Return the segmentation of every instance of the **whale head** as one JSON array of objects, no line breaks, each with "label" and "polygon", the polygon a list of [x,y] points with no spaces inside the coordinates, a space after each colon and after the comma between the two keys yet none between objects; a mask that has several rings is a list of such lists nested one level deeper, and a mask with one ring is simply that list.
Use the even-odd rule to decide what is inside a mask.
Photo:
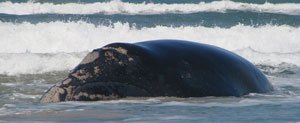
[{"label": "whale head", "polygon": [[109,45],[99,49],[96,49],[91,52],[83,59],[79,65],[74,68],[67,78],[52,87],[44,94],[40,100],[40,102],[45,103],[49,102],[72,101],[85,101],[108,100],[117,99],[122,97],[129,96],[150,96],[151,94],[139,84],[134,83],[140,83],[145,77],[145,69],[141,65],[141,61],[137,55],[129,55],[127,49],[121,46],[113,47]]}]

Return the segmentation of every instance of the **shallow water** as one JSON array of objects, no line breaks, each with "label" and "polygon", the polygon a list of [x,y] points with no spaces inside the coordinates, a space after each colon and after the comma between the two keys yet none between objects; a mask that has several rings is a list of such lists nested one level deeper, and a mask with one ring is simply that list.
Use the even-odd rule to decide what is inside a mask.
[{"label": "shallow water", "polygon": [[300,69],[292,67],[289,70],[287,67],[281,68],[276,68],[264,66],[257,66],[267,74],[268,78],[275,87],[275,91],[265,94],[250,94],[239,98],[235,97],[213,97],[191,98],[160,97],[152,98],[134,98],[130,97],[119,100],[90,102],[65,102],[42,104],[38,102],[41,95],[46,89],[62,79],[67,75],[68,71],[62,72],[55,72],[51,73],[22,75],[12,76],[2,75],[0,82],[1,93],[0,102],[0,121],[25,122],[23,121],[32,122],[97,122],[101,121],[112,122],[200,122],[198,121],[207,122],[293,122],[300,121],[300,78],[299,80]]},{"label": "shallow water", "polygon": [[[231,0],[193,0],[189,1],[175,0],[153,0],[149,1],[139,0],[122,1],[116,0],[109,1],[105,0],[89,0],[85,1],[69,0],[51,0],[46,2],[42,0],[19,0],[5,1],[0,1],[0,122],[231,122],[264,122],[277,123],[300,122],[300,6],[299,0],[270,0],[266,1],[256,0]],[[264,73],[275,88],[273,92],[265,94],[251,94],[241,97],[213,97],[191,98],[160,97],[152,98],[126,98],[118,100],[90,102],[64,102],[44,104],[39,103],[39,99],[46,90],[54,84],[63,80],[67,75],[82,59],[89,51],[114,42],[135,42],[156,39],[177,39],[188,40],[218,46],[238,54],[255,64]]]}]

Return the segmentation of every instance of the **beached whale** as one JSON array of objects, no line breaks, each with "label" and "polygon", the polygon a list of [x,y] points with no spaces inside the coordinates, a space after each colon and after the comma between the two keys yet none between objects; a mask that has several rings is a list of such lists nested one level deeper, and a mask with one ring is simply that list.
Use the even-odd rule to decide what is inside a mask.
[{"label": "beached whale", "polygon": [[89,53],[77,67],[70,73],[66,79],[50,88],[42,97],[40,101],[44,103],[47,102],[70,101],[90,101],[118,99],[124,97],[151,97],[164,96],[187,97],[222,96],[234,96],[239,97],[251,93],[265,93],[273,90],[272,86],[261,71],[252,64],[243,58],[229,51],[215,46],[187,41],[177,40],[155,40],[129,44],[131,43],[116,43],[110,44],[98,49],[96,49]]}]

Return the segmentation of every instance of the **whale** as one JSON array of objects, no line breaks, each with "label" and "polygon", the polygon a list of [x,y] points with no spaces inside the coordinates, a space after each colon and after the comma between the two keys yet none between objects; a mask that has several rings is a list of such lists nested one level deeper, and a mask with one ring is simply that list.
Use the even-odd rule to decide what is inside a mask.
[{"label": "whale", "polygon": [[40,100],[41,103],[57,102],[64,101],[88,101],[111,100],[119,99],[127,97],[178,97],[182,98],[189,97],[204,97],[208,96],[223,97],[229,96],[240,97],[252,93],[267,93],[273,91],[273,86],[259,69],[254,65],[244,58],[234,53],[219,47],[211,45],[189,41],[166,39],[164,40],[157,40],[145,41],[134,43],[114,43],[106,45],[101,48],[95,49],[89,53],[83,59],[67,76],[63,81],[57,83],[48,89],[43,95]]}]

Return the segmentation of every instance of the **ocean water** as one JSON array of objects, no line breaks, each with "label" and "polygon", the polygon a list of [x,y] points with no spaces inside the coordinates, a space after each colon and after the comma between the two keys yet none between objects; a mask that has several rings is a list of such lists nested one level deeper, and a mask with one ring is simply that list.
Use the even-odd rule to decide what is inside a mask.
[{"label": "ocean water", "polygon": [[[231,122],[295,123],[300,122],[300,0],[165,0],[47,0],[0,0],[0,122],[142,122]],[[40,96],[54,84],[63,80],[66,76],[82,59],[89,51],[114,42],[136,42],[156,39],[178,39],[187,40],[219,46],[242,56],[257,66],[264,73],[275,88],[273,92],[265,94],[252,93],[241,97],[213,97],[191,98],[160,97],[152,98],[126,98],[118,100],[90,102],[64,102],[44,104],[39,103]]]}]

